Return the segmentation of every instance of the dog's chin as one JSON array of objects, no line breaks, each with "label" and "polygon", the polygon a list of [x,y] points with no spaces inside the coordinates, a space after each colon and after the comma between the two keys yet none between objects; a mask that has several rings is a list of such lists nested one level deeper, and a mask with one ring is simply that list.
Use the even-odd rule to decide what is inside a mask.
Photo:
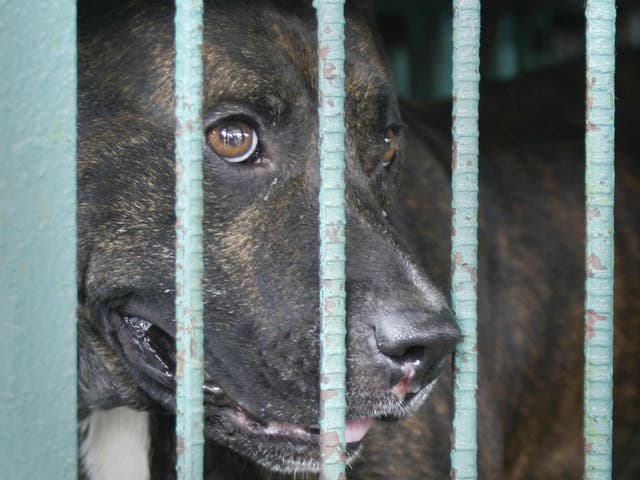
[{"label": "dog's chin", "polygon": [[415,413],[425,402],[431,393],[438,378],[435,378],[419,391],[402,399],[400,399],[393,394],[389,400],[380,402],[372,408],[372,414],[377,420],[388,421],[396,421],[401,420]]},{"label": "dog's chin", "polygon": [[[206,425],[207,436],[217,444],[223,445],[238,454],[273,472],[286,474],[299,473],[318,473],[320,468],[320,429],[314,425],[309,426],[268,421],[260,422],[244,409],[226,397],[224,402],[220,401],[224,395],[218,387],[214,387],[216,405],[210,401],[205,403],[207,416]],[[363,449],[363,440],[375,420],[394,421],[402,419],[415,412],[427,399],[435,383],[436,378],[420,391],[402,400],[390,392],[384,398],[368,402],[366,409],[363,401],[359,401],[354,415],[347,419],[346,429],[347,451],[347,467],[356,463]]]},{"label": "dog's chin", "polygon": [[[223,444],[239,455],[246,457],[258,465],[273,472],[286,474],[299,473],[317,473],[320,468],[319,445],[320,435],[316,428],[297,425],[272,422],[265,424],[257,422],[241,412],[230,409],[223,409],[216,415],[207,421],[207,435],[217,443]],[[362,448],[362,440],[347,443],[347,465],[351,465],[357,459]],[[372,422],[372,419],[357,419],[352,422]]]}]

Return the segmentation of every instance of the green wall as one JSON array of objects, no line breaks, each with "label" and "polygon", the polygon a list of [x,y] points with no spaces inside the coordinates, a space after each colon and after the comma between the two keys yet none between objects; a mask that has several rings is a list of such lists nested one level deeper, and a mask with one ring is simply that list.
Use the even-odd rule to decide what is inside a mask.
[{"label": "green wall", "polygon": [[75,18],[76,4],[74,0],[24,1],[0,0],[0,139],[0,297],[0,452],[0,477],[8,479],[68,479],[76,477],[76,345],[75,332],[76,284],[75,171],[76,75]]}]

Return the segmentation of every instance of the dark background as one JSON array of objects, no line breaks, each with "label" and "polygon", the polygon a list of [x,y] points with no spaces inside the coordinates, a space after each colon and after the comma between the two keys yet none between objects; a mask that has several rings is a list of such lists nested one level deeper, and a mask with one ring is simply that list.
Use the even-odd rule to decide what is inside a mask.
[{"label": "dark background", "polygon": [[[501,79],[510,79],[524,72],[584,56],[584,0],[483,0],[482,5],[481,75],[483,82]],[[424,98],[440,98],[450,96],[451,87],[452,19],[451,0],[374,0],[378,25],[382,33],[396,77],[399,94],[405,97]],[[618,0],[617,33],[617,48],[640,48],[640,0]]]}]

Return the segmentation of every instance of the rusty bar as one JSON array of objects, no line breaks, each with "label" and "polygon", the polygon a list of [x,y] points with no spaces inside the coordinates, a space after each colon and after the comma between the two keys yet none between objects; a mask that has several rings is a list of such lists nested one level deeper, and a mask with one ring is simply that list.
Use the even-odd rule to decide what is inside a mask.
[{"label": "rusty bar", "polygon": [[346,406],[345,391],[346,373],[345,246],[345,183],[344,179],[345,157],[345,132],[344,119],[345,84],[344,61],[345,57],[344,38],[344,0],[317,0],[313,2],[317,10],[318,27],[319,129],[319,148],[321,181],[319,197],[320,277],[320,299],[321,375],[320,416],[321,480],[344,479],[346,454],[345,429]]},{"label": "rusty bar", "polygon": [[176,318],[176,412],[177,466],[178,478],[184,480],[197,480],[203,478],[204,431],[203,388],[203,299],[202,288],[203,266],[203,225],[202,146],[203,132],[201,116],[203,83],[203,75],[201,51],[203,26],[203,0],[176,0],[175,33],[176,54],[175,77],[176,119]]},{"label": "rusty bar", "polygon": [[452,194],[452,305],[457,317],[464,339],[458,346],[455,353],[454,394],[455,409],[453,426],[451,459],[452,465],[452,479],[477,479],[477,297],[476,293],[477,279],[478,145],[479,140],[478,127],[480,19],[480,0],[454,0],[453,37],[454,46],[453,63]]},{"label": "rusty bar", "polygon": [[586,226],[587,236],[586,255],[585,344],[584,413],[585,470],[584,478],[590,480],[611,479],[612,441],[613,333],[614,251],[614,140],[615,136],[614,123],[615,108],[614,91],[615,59],[615,29],[616,9],[614,0],[588,0],[586,7],[587,28],[586,33],[587,68],[586,83],[586,133],[585,137],[586,155]]}]

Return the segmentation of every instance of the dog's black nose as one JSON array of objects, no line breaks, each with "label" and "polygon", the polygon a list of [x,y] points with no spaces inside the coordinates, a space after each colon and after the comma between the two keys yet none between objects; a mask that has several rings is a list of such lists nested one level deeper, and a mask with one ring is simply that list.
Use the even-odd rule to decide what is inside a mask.
[{"label": "dog's black nose", "polygon": [[451,310],[446,309],[439,313],[415,312],[396,312],[380,316],[374,320],[375,332],[375,339],[379,350],[388,360],[391,366],[391,386],[396,394],[402,397],[408,393],[415,393],[436,378],[439,373],[445,356],[452,352],[456,344],[461,338],[461,334]]}]

